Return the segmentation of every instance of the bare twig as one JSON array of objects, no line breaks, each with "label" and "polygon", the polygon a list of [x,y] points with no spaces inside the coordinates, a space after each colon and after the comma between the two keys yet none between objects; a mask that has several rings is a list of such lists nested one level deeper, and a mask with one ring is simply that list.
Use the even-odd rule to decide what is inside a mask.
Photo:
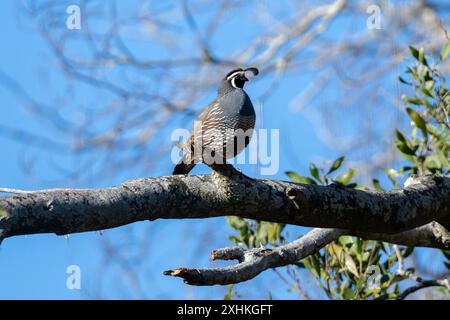
[{"label": "bare twig", "polygon": [[220,249],[224,252],[240,252],[239,257],[241,260],[238,264],[221,268],[199,269],[181,268],[165,271],[164,274],[183,278],[185,283],[193,285],[200,285],[231,284],[250,280],[262,272],[268,269],[292,264],[316,252],[329,243],[344,233],[343,231],[335,229],[314,229],[298,239],[286,245],[271,249],[262,248],[243,250],[232,247]]},{"label": "bare twig", "polygon": [[444,287],[450,290],[450,285],[449,278],[434,280],[424,280],[413,272],[409,270],[405,270],[404,265],[404,258],[402,253],[398,246],[394,244],[393,246],[397,256],[398,262],[398,268],[396,272],[399,276],[403,277],[408,278],[418,283],[417,284],[407,289],[397,296],[397,300],[403,300],[409,295],[415,292],[424,288],[430,287],[434,287],[439,286]]},{"label": "bare twig", "polygon": [[399,294],[397,298],[398,300],[402,300],[406,298],[409,295],[419,290],[430,287],[444,287],[450,290],[450,280],[449,278],[436,280],[423,280],[420,278],[416,278],[417,284],[407,289],[400,294]]}]

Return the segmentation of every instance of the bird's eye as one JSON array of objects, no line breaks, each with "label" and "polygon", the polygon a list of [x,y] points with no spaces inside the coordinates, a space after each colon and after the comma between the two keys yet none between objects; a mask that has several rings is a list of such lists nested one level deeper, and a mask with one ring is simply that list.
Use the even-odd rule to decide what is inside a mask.
[{"label": "bird's eye", "polygon": [[241,90],[244,86],[245,81],[241,79],[242,78],[238,75],[236,75],[236,76],[232,78],[230,82],[231,82],[231,85],[235,88],[241,88]]}]

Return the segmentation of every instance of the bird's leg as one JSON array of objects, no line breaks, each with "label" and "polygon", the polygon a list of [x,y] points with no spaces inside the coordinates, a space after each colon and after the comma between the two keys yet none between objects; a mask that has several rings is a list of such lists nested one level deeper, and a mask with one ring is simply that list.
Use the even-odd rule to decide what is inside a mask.
[{"label": "bird's leg", "polygon": [[233,177],[231,176],[236,175],[239,173],[232,165],[227,163],[222,164],[218,164],[214,163],[209,166],[214,170],[222,175],[229,177]]},{"label": "bird's leg", "polygon": [[220,174],[230,178],[234,178],[234,177],[251,179],[251,178],[245,175],[224,160],[224,162],[220,164],[213,163],[209,165],[212,169]]}]

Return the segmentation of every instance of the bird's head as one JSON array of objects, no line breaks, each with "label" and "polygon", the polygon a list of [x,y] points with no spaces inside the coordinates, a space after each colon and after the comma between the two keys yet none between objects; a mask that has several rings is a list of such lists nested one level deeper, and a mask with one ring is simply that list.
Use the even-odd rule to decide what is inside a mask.
[{"label": "bird's head", "polygon": [[253,67],[245,69],[238,68],[240,69],[235,69],[231,71],[223,78],[221,86],[219,89],[219,92],[228,91],[229,89],[238,88],[243,89],[245,82],[250,80],[254,77],[258,75],[259,73],[258,69]]}]

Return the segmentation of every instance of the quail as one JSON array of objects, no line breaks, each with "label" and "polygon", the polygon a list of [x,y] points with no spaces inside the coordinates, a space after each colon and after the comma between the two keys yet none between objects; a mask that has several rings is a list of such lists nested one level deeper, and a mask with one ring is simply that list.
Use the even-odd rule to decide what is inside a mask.
[{"label": "quail", "polygon": [[255,124],[255,111],[251,101],[247,93],[243,90],[244,84],[259,73],[257,68],[252,67],[245,69],[235,69],[229,72],[222,80],[218,89],[216,98],[203,110],[194,123],[193,129],[188,140],[179,145],[185,152],[183,157],[174,169],[173,174],[188,174],[198,162],[202,162],[212,166],[218,164],[226,164],[226,160],[234,157],[242,151],[249,143]]}]

